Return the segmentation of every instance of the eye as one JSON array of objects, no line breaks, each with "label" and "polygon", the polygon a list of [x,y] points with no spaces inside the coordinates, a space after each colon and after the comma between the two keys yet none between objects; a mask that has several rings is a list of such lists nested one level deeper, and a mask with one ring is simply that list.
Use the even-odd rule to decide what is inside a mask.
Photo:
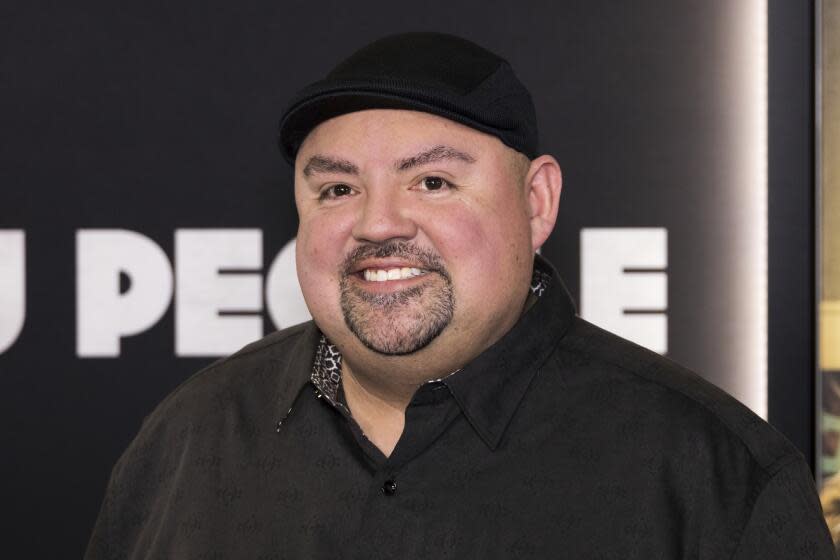
[{"label": "eye", "polygon": [[448,181],[440,177],[436,176],[428,176],[423,178],[420,182],[421,187],[428,191],[437,191],[446,188],[451,188],[452,184]]},{"label": "eye", "polygon": [[346,184],[334,184],[322,190],[319,195],[319,200],[334,199],[351,195],[353,192],[352,188]]}]

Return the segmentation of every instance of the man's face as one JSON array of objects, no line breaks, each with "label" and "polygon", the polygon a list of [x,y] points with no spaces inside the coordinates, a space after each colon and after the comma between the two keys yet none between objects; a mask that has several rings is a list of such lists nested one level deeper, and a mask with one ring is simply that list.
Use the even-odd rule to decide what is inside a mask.
[{"label": "man's face", "polygon": [[429,350],[473,355],[490,345],[512,326],[521,312],[531,273],[534,249],[530,227],[528,199],[524,183],[528,161],[494,137],[431,114],[399,110],[369,110],[343,115],[326,121],[313,130],[302,145],[295,165],[295,194],[300,220],[297,242],[297,269],[305,300],[319,328],[344,351],[353,346],[388,355],[404,355]]}]

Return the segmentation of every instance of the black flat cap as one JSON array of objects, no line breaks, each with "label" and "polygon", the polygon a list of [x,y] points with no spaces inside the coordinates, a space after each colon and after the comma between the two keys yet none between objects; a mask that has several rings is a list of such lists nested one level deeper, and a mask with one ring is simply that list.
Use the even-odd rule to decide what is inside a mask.
[{"label": "black flat cap", "polygon": [[535,109],[528,91],[515,75],[508,62],[491,52],[467,40],[447,34],[420,32],[394,35],[380,39],[357,51],[333,69],[325,78],[301,90],[288,106],[280,122],[279,143],[285,158],[293,164],[298,150],[307,135],[319,124],[333,117],[361,110],[379,108],[417,110],[441,116],[495,136],[507,145],[533,159],[538,155],[538,138]]}]

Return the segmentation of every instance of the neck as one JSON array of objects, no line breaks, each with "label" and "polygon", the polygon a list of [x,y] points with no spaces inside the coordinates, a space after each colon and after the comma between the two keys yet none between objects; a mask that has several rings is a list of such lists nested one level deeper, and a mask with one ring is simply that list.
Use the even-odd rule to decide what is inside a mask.
[{"label": "neck", "polygon": [[385,390],[377,384],[358,377],[345,359],[342,363],[342,384],[346,401],[354,418],[368,439],[387,456],[391,454],[402,434],[405,422],[405,411],[416,389],[416,385],[407,386]]}]

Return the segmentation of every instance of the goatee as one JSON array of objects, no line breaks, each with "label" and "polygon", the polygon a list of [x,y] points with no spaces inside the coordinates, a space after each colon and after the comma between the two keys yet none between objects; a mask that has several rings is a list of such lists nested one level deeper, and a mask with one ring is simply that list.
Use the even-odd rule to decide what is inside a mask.
[{"label": "goatee", "polygon": [[[340,303],[345,323],[350,330],[367,348],[384,355],[404,355],[413,353],[427,346],[450,324],[454,313],[454,291],[450,277],[437,254],[406,241],[390,241],[380,244],[367,244],[358,247],[348,255],[343,264],[340,285]],[[353,278],[356,263],[367,258],[398,258],[406,260],[424,271],[419,284],[405,289],[384,294],[365,291],[359,278]]]}]

